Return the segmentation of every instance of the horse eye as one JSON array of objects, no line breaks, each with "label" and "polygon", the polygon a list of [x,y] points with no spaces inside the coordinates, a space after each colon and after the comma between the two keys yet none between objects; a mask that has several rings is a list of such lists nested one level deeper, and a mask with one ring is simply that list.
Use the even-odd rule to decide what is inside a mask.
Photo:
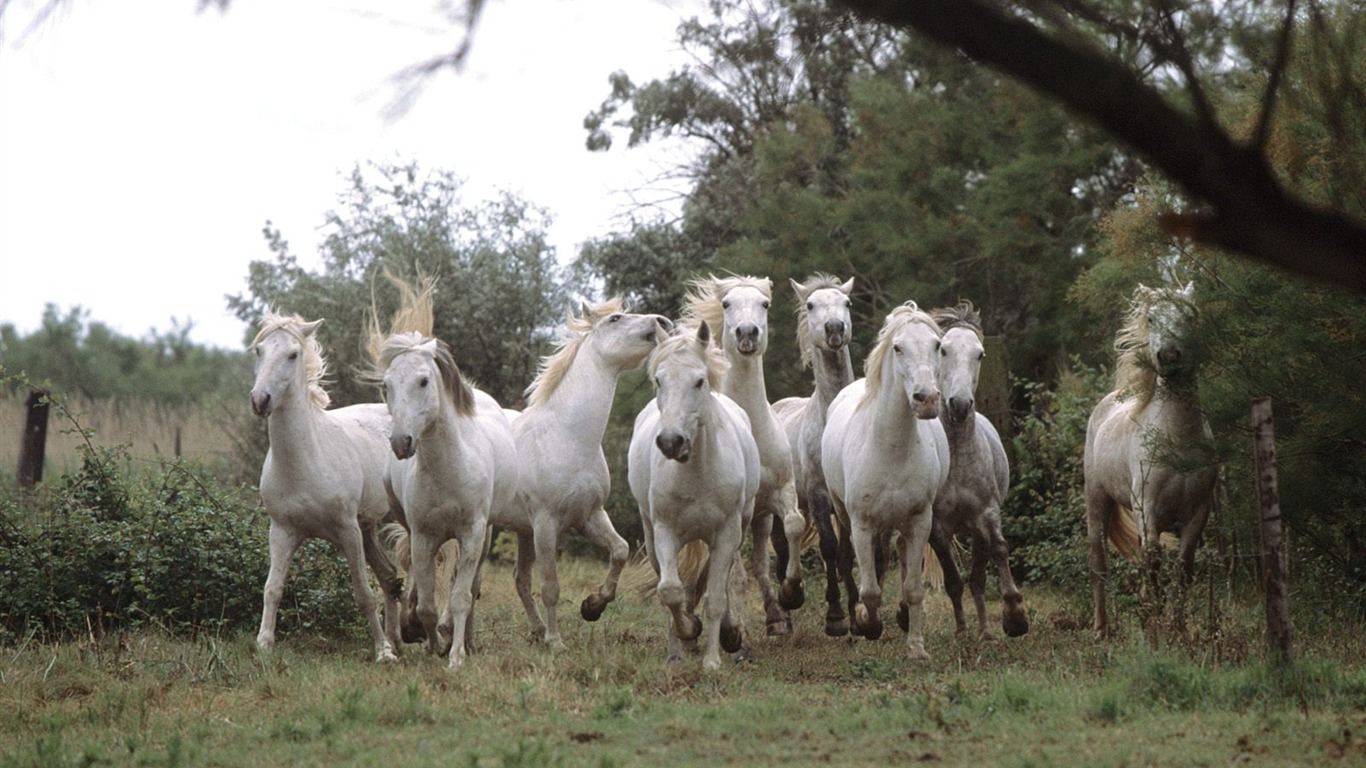
[{"label": "horse eye", "polygon": [[291,352],[291,353],[288,358],[288,359],[292,361],[298,359],[299,354],[296,350],[295,352]]},{"label": "horse eye", "polygon": [[894,353],[898,355],[902,354],[902,350],[899,344],[894,344],[893,349]]},{"label": "horse eye", "polygon": [[695,382],[694,389],[701,389],[705,383],[705,378],[700,378]]},{"label": "horse eye", "polygon": [[980,353],[979,351],[978,359],[979,361],[984,359],[985,357],[985,351],[981,351]]},{"label": "horse eye", "polygon": [[727,311],[730,307],[730,303],[728,300],[722,302],[722,308]]},{"label": "horse eye", "polygon": [[428,387],[429,379],[424,377],[419,380],[419,387],[424,388]]},{"label": "horse eye", "polygon": [[769,309],[770,305],[770,301],[764,301],[761,306],[765,310]]},{"label": "horse eye", "polygon": [[939,352],[941,356],[947,356],[947,350],[941,346],[939,346]]},{"label": "horse eye", "polygon": [[619,321],[622,316],[620,313],[617,313],[609,316],[608,321],[610,323],[615,323]]},{"label": "horse eye", "polygon": [[806,306],[807,310],[810,311],[814,310],[814,302],[807,301]]},{"label": "horse eye", "polygon": [[845,303],[845,307],[847,308],[851,308],[852,304],[851,300],[847,299],[846,299]]}]

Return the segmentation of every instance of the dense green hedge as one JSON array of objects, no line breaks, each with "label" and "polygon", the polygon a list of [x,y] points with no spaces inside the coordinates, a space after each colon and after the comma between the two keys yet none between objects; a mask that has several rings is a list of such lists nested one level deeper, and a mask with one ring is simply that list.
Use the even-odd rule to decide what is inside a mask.
[{"label": "dense green hedge", "polygon": [[[259,621],[262,588],[268,568],[267,519],[252,488],[226,485],[195,463],[171,462],[138,471],[122,450],[98,449],[85,453],[81,467],[39,488],[31,497],[20,496],[8,483],[0,498],[0,640],[9,641],[31,634],[46,637],[81,635],[152,624],[177,632],[253,631]],[[345,563],[333,547],[313,541],[297,553],[277,626],[283,633],[300,627],[359,630],[360,621],[350,590]]]}]

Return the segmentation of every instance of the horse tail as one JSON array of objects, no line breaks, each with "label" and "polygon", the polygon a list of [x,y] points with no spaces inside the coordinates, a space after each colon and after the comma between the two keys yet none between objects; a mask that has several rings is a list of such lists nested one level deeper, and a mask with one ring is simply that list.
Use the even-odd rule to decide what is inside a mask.
[{"label": "horse tail", "polygon": [[678,552],[678,567],[679,577],[686,590],[693,592],[709,562],[710,551],[705,542],[698,540],[694,540],[683,546]]},{"label": "horse tail", "polygon": [[924,581],[932,591],[943,591],[945,580],[944,567],[928,542],[924,549],[922,564],[922,577]]},{"label": "horse tail", "polygon": [[640,547],[631,557],[624,568],[618,582],[620,591],[629,594],[635,594],[646,600],[652,598],[657,587],[658,578],[646,555],[644,548]]},{"label": "horse tail", "polygon": [[1106,529],[1108,539],[1121,556],[1130,561],[1135,562],[1139,561],[1142,555],[1141,543],[1133,511],[1121,505],[1115,505],[1114,511],[1107,522]]}]

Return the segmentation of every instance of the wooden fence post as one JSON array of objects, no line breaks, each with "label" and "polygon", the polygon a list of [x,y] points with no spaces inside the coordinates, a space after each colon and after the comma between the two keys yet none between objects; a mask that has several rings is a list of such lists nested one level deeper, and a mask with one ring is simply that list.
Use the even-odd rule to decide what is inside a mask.
[{"label": "wooden fence post", "polygon": [[45,454],[45,446],[49,412],[48,393],[35,390],[30,392],[25,403],[25,426],[22,438],[18,469],[18,483],[21,490],[31,491],[42,477]]},{"label": "wooden fence post", "polygon": [[1268,634],[1277,663],[1288,663],[1291,659],[1291,628],[1288,604],[1288,590],[1282,521],[1279,501],[1271,398],[1263,397],[1252,400],[1252,409],[1260,528],[1263,550],[1263,562]]}]

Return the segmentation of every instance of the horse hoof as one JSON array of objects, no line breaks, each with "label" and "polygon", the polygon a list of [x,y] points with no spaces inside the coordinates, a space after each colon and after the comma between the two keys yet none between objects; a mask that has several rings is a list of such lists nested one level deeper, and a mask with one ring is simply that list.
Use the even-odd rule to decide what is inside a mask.
[{"label": "horse hoof", "polygon": [[842,617],[837,619],[826,618],[824,630],[826,635],[830,637],[843,637],[849,634],[849,625],[846,619]]},{"label": "horse hoof", "polygon": [[685,625],[677,628],[676,636],[683,641],[695,641],[701,634],[703,626],[701,620],[697,616],[689,614],[683,614],[684,619],[683,624]]},{"label": "horse hoof", "polygon": [[408,643],[419,643],[426,640],[426,635],[425,630],[420,623],[412,622],[403,622],[400,627],[400,632],[403,642]]},{"label": "horse hoof", "polygon": [[590,622],[597,621],[603,613],[606,607],[608,602],[597,595],[590,595],[583,600],[580,607],[580,612],[583,619]]},{"label": "horse hoof", "polygon": [[779,603],[782,608],[789,611],[799,609],[804,603],[805,597],[803,583],[799,581],[794,581],[784,580],[780,588],[779,595]]},{"label": "horse hoof", "polygon": [[739,627],[723,624],[720,633],[720,642],[722,649],[728,653],[737,653],[743,648],[743,635]]},{"label": "horse hoof", "polygon": [[792,626],[790,618],[769,621],[766,627],[767,635],[773,637],[780,637],[789,635],[792,630]]},{"label": "horse hoof", "polygon": [[1003,623],[1003,630],[1008,637],[1019,637],[1025,635],[1029,629],[1029,620],[1022,611],[1021,612],[1008,614]]},{"label": "horse hoof", "polygon": [[897,623],[900,629],[904,632],[909,633],[909,606],[903,602],[899,604],[897,614]]},{"label": "horse hoof", "polygon": [[908,648],[908,652],[909,658],[913,661],[928,661],[931,657],[922,645],[915,645]]},{"label": "horse hoof", "polygon": [[377,654],[376,663],[385,664],[397,663],[399,660],[397,656],[392,649],[386,648]]}]

